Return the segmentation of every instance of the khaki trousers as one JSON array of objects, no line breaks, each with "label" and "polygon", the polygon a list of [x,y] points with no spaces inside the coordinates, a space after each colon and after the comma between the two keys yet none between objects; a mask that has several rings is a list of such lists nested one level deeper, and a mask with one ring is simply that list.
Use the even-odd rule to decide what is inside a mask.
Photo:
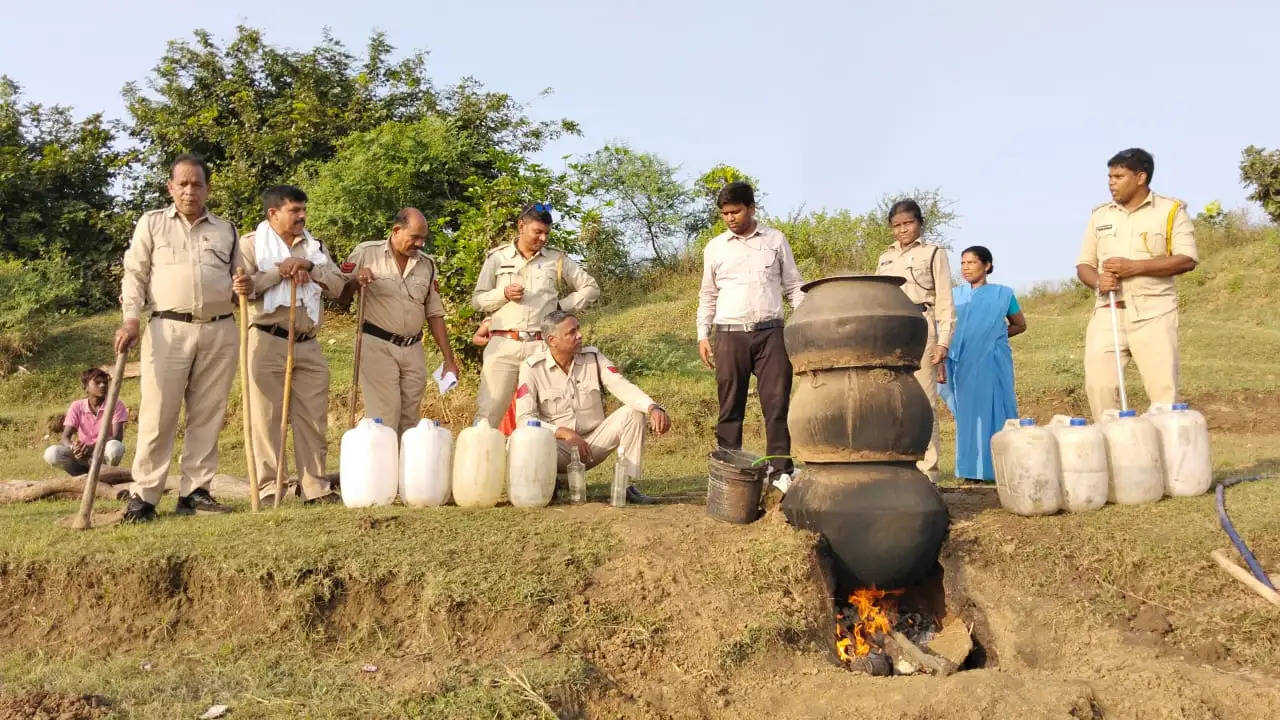
[{"label": "khaki trousers", "polygon": [[[621,407],[614,411],[598,426],[582,436],[591,450],[591,462],[587,462],[586,458],[581,459],[588,468],[598,466],[611,455],[620,446],[624,449],[623,457],[627,461],[632,479],[638,479],[642,476],[643,462],[643,449],[647,419],[645,413],[625,407]],[[571,446],[564,442],[557,440],[558,450],[557,472],[564,473],[571,458]]]},{"label": "khaki trousers", "polygon": [[510,403],[517,384],[520,363],[532,355],[545,349],[543,341],[523,341],[495,335],[484,349],[480,383],[477,398],[477,408],[475,420],[486,419],[491,427],[497,428]]},{"label": "khaki trousers", "polygon": [[[319,343],[315,339],[295,344],[289,420],[293,438],[295,462],[304,499],[309,500],[329,494],[331,489],[325,475],[326,440],[329,369]],[[273,494],[278,462],[284,462],[279,435],[281,423],[284,380],[288,341],[251,327],[249,333],[249,358],[251,381],[252,432],[261,498]]]},{"label": "khaki trousers", "polygon": [[[1136,321],[1127,321],[1125,310],[1117,309],[1119,325],[1119,346],[1121,362],[1127,364],[1130,357],[1135,361],[1151,404],[1177,402],[1178,363],[1178,312],[1174,310],[1153,318]],[[1085,352],[1085,378],[1086,392],[1094,420],[1100,421],[1105,410],[1119,408],[1119,392],[1110,309],[1106,306],[1095,309],[1086,331]]]},{"label": "khaki trousers", "polygon": [[421,403],[427,379],[424,352],[421,342],[402,347],[365,333],[362,340],[359,381],[364,404],[364,417],[382,418],[383,422],[399,434],[416,425],[421,418]]},{"label": "khaki trousers", "polygon": [[935,484],[939,481],[939,431],[937,419],[937,408],[938,398],[936,368],[931,361],[931,357],[937,345],[937,331],[932,307],[923,314],[929,326],[926,345],[919,369],[913,374],[927,396],[933,419],[930,441],[923,458],[917,462],[917,468]]},{"label": "khaki trousers", "polygon": [[199,488],[208,489],[217,470],[218,436],[222,427],[231,383],[236,371],[239,342],[236,322],[230,318],[211,323],[191,323],[153,317],[149,322],[141,344],[141,395],[136,452],[131,472],[134,480],[129,491],[152,505],[157,504],[164,493],[181,409],[185,402],[186,424],[180,461],[181,475],[179,493],[184,497]]}]

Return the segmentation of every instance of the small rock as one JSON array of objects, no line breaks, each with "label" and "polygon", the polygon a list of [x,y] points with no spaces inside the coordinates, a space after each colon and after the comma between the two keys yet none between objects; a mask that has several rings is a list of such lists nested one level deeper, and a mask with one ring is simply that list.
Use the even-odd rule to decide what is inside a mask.
[{"label": "small rock", "polygon": [[153,664],[149,661],[145,661],[141,663],[140,668],[141,670],[149,672],[153,669]]},{"label": "small rock", "polygon": [[223,717],[229,709],[227,705],[218,704],[210,707],[199,717],[199,720],[214,720]]},{"label": "small rock", "polygon": [[1134,630],[1162,635],[1168,634],[1173,628],[1167,617],[1152,605],[1144,605],[1133,618],[1132,623]]},{"label": "small rock", "polygon": [[371,664],[366,664],[361,667],[363,672],[370,673],[374,673],[378,671],[378,666]]}]

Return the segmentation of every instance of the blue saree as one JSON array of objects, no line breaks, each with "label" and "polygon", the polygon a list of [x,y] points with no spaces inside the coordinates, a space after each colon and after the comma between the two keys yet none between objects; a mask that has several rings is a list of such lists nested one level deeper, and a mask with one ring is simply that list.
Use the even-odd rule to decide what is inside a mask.
[{"label": "blue saree", "polygon": [[956,419],[956,477],[994,481],[990,444],[991,437],[1002,428],[1007,419],[1018,417],[1014,384],[1013,363],[1007,328],[1006,317],[1019,311],[1010,287],[988,284],[971,291],[966,302],[957,305],[957,321],[947,359],[948,403]]}]

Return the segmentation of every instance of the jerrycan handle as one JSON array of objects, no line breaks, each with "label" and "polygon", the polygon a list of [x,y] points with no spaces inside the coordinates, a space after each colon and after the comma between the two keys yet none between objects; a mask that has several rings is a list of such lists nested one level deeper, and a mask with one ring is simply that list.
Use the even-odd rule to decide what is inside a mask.
[{"label": "jerrycan handle", "polygon": [[1004,428],[1002,428],[1006,430],[1019,428],[1020,423],[1020,419],[1016,418],[1010,418],[1005,421]]},{"label": "jerrycan handle", "polygon": [[1061,414],[1056,414],[1051,419],[1049,426],[1068,426],[1071,424],[1072,416]]}]

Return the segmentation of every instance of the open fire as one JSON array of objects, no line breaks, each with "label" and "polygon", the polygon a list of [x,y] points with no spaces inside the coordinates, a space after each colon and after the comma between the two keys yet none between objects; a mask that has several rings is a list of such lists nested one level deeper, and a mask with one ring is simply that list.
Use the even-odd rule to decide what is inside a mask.
[{"label": "open fire", "polygon": [[924,649],[940,629],[939,622],[932,614],[917,608],[905,596],[906,588],[884,590],[871,587],[853,589],[844,604],[836,604],[835,646],[837,657],[847,668],[876,675],[888,675],[894,672],[907,673],[933,669],[920,667],[922,659],[929,660],[930,653]]}]

